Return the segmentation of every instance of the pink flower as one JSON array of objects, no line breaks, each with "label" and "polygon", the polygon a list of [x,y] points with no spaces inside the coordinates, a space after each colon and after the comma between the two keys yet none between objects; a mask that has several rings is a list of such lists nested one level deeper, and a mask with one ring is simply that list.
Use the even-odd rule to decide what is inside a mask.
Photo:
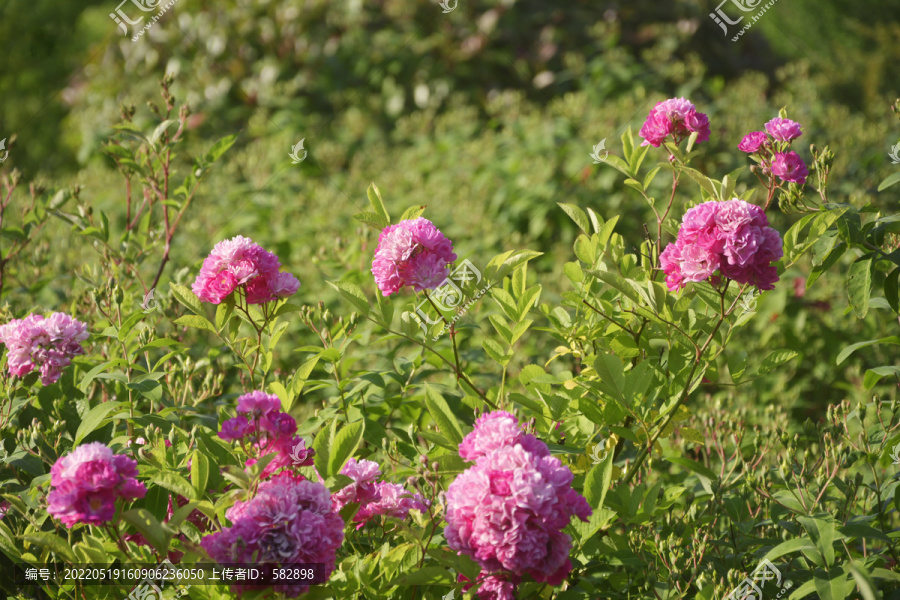
[{"label": "pink flower", "polygon": [[51,490],[48,496],[48,512],[70,528],[77,523],[100,525],[111,521],[115,513],[117,499],[132,500],[143,498],[147,491],[144,485],[136,480],[138,473],[136,461],[124,455],[116,455],[103,443],[95,442],[77,447],[73,452],[58,459],[51,469]]},{"label": "pink flower", "polygon": [[219,304],[235,290],[239,288],[244,289],[248,304],[261,304],[293,295],[299,289],[300,283],[292,274],[279,271],[281,265],[276,255],[268,252],[248,238],[237,236],[231,239],[219,242],[205,260],[197,277],[192,286],[195,295],[203,301]]},{"label": "pink flower", "polygon": [[767,132],[776,140],[787,142],[802,136],[801,125],[796,122],[789,119],[779,118],[775,118],[766,123],[765,127]]},{"label": "pink flower", "polygon": [[253,391],[240,396],[237,403],[237,412],[250,415],[251,417],[255,417],[279,411],[281,407],[281,401],[277,396],[258,391]]},{"label": "pink flower", "polygon": [[803,185],[808,175],[808,169],[804,162],[795,151],[791,151],[786,153],[776,153],[775,157],[772,163],[771,169],[773,173],[786,182],[794,182]]},{"label": "pink flower", "polygon": [[402,485],[382,481],[376,485],[372,499],[362,504],[359,510],[353,517],[353,521],[358,523],[357,529],[361,528],[372,519],[380,515],[400,519],[406,519],[411,508],[421,511],[427,511],[426,501],[420,494],[408,492]]},{"label": "pink flower", "polygon": [[460,449],[469,457],[477,456],[476,464],[459,475],[448,489],[445,537],[451,549],[470,556],[481,565],[484,598],[511,598],[519,577],[527,573],[537,580],[555,585],[561,583],[571,568],[568,556],[571,540],[563,531],[573,516],[587,522],[592,512],[585,499],[571,488],[573,476],[570,470],[550,454],[545,444],[521,432],[517,437],[509,428],[510,422],[518,423],[512,415],[501,412],[482,416],[476,423],[475,430],[466,436]]},{"label": "pink flower", "polygon": [[753,153],[757,152],[769,142],[769,139],[765,132],[760,131],[757,131],[746,134],[739,144],[738,149],[747,153]]},{"label": "pink flower", "polygon": [[411,286],[417,291],[437,288],[449,274],[448,264],[453,262],[458,257],[453,252],[452,243],[427,219],[421,217],[411,220],[405,220],[395,225],[388,226],[381,232],[372,265],[372,272],[383,296],[389,296],[406,286]]},{"label": "pink flower", "polygon": [[639,133],[644,139],[642,146],[651,145],[658,148],[668,136],[672,135],[675,143],[677,144],[694,132],[698,133],[697,143],[709,140],[710,133],[708,115],[697,112],[693,104],[684,98],[673,98],[658,103],[650,112]]},{"label": "pink flower", "polygon": [[402,519],[406,518],[410,509],[427,510],[427,503],[420,494],[408,492],[402,485],[377,480],[381,473],[378,464],[372,461],[350,458],[341,470],[341,474],[349,477],[355,481],[331,495],[336,511],[351,503],[357,503],[361,506],[352,519],[357,525],[358,530],[372,519],[379,515]]},{"label": "pink flower", "polygon": [[346,486],[332,495],[336,510],[341,510],[346,504],[354,502],[363,504],[371,501],[375,498],[378,478],[381,474],[378,464],[372,461],[364,460],[358,461],[354,458],[350,458],[340,471],[341,474],[351,478],[355,482]]},{"label": "pink flower", "polygon": [[86,353],[81,343],[89,337],[87,325],[63,313],[55,312],[46,318],[38,314],[31,314],[20,320],[13,320],[0,327],[0,342],[7,347],[7,367],[10,374],[21,377],[36,369],[40,370],[42,384],[46,386],[55,383],[61,375],[62,369],[70,364],[71,357]]},{"label": "pink flower", "polygon": [[[233,526],[202,538],[201,545],[213,560],[221,564],[236,564],[265,563],[288,567],[292,565],[315,563],[314,577],[309,584],[322,584],[327,582],[335,566],[336,552],[342,543],[344,523],[333,508],[329,492],[322,484],[312,482],[289,472],[284,472],[260,485],[256,495],[246,502],[238,502],[225,513]],[[308,585],[287,584],[273,586],[273,590],[294,598],[308,591]],[[248,585],[236,585],[231,589],[238,593],[264,587]]]},{"label": "pink flower", "polygon": [[670,290],[675,291],[682,289],[686,283],[708,280],[715,284],[718,273],[741,284],[749,283],[763,290],[772,289],[778,279],[776,267],[771,264],[782,257],[782,243],[778,232],[771,228],[763,210],[742,200],[735,199],[723,202],[712,201],[701,204],[689,210],[684,216],[677,240],[667,246],[660,256],[660,265],[666,276],[666,283]]},{"label": "pink flower", "polygon": [[281,403],[277,396],[258,391],[244,394],[238,398],[236,411],[240,415],[223,421],[218,435],[222,440],[246,443],[251,455],[245,462],[245,467],[252,467],[263,457],[273,455],[261,472],[261,477],[264,479],[286,467],[307,466],[312,465],[314,450],[306,448],[304,439],[296,435],[297,425],[293,417],[281,411]]}]

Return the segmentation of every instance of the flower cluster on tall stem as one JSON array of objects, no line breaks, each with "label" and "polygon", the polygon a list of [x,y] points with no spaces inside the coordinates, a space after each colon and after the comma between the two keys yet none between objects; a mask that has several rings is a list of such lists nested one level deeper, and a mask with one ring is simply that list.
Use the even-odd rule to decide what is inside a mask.
[{"label": "flower cluster on tall stem", "polygon": [[793,141],[802,135],[802,127],[799,123],[783,117],[776,117],[765,124],[765,131],[756,131],[746,134],[738,145],[738,149],[749,154],[752,159],[760,165],[757,176],[767,189],[767,198],[763,210],[767,210],[776,191],[784,184],[797,184],[803,187],[809,174],[808,166],[795,151],[790,150]]}]

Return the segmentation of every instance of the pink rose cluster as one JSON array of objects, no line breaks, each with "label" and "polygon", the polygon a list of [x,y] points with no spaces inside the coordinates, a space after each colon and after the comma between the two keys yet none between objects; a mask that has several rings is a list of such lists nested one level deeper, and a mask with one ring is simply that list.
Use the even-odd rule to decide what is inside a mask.
[{"label": "pink rose cluster", "polygon": [[297,425],[293,417],[281,411],[281,403],[278,397],[259,391],[255,391],[239,396],[236,410],[239,416],[224,421],[218,434],[221,439],[228,441],[238,441],[243,445],[248,444],[254,451],[255,457],[247,460],[245,466],[249,467],[255,464],[259,458],[271,454],[275,455],[262,471],[262,477],[265,478],[287,466],[308,466],[313,464],[314,450],[306,448],[304,439],[296,435]]},{"label": "pink rose cluster", "polygon": [[528,574],[537,581],[559,586],[573,568],[568,556],[571,544],[570,537],[562,532],[573,515],[586,522],[593,513],[586,500],[571,487],[573,474],[558,458],[551,456],[547,445],[522,430],[516,417],[505,411],[496,411],[477,418],[474,430],[465,437],[459,448],[460,457],[476,464],[458,476],[448,489],[445,537],[450,548],[470,556],[481,565],[479,597],[483,600],[513,600],[515,590],[523,575]]},{"label": "pink rose cluster", "polygon": [[685,212],[676,242],[668,244],[660,256],[661,269],[665,272],[667,285],[672,292],[684,288],[687,282],[697,282],[709,279],[715,284],[717,271],[723,276],[742,284],[753,284],[761,290],[770,290],[778,280],[777,268],[771,263],[780,259],[783,254],[781,238],[777,231],[769,226],[767,218],[763,210],[757,206],[738,199],[722,202],[712,201],[701,204]]},{"label": "pink rose cluster", "polygon": [[239,288],[244,289],[248,304],[261,304],[291,296],[299,289],[300,283],[291,273],[279,271],[281,265],[277,256],[265,250],[248,238],[241,236],[219,242],[205,260],[197,277],[191,287],[198,299],[218,305],[235,290]]},{"label": "pink rose cluster", "polygon": [[[343,540],[344,522],[333,508],[330,494],[323,484],[310,481],[289,471],[284,471],[271,479],[262,483],[254,497],[246,502],[238,502],[225,513],[233,526],[202,538],[201,545],[213,560],[221,564],[240,564],[247,565],[265,563],[287,567],[294,565],[316,566],[310,584],[325,584],[335,567],[336,553]],[[308,590],[308,585],[284,584],[273,586],[274,591],[283,593],[289,597],[296,597]],[[259,585],[234,585],[233,591],[240,593],[247,590],[260,589]]]},{"label": "pink rose cluster", "polygon": [[417,292],[438,287],[449,274],[448,264],[452,263],[458,257],[453,251],[452,244],[430,220],[420,217],[386,227],[381,232],[372,265],[372,273],[383,296],[390,296],[405,286],[412,286]]},{"label": "pink rose cluster", "polygon": [[775,118],[766,123],[764,131],[757,131],[746,134],[738,145],[738,149],[758,158],[765,171],[769,171],[784,181],[797,183],[803,186],[808,175],[808,167],[796,152],[788,150],[793,140],[803,135],[801,125],[796,122],[786,118]]},{"label": "pink rose cluster", "polygon": [[698,133],[697,143],[708,141],[710,136],[709,120],[706,114],[697,112],[694,105],[684,97],[669,99],[658,103],[650,112],[639,133],[644,139],[642,146],[651,145],[658,148],[670,135],[676,144],[687,138],[694,132]]},{"label": "pink rose cluster", "polygon": [[136,461],[128,456],[114,454],[110,448],[98,441],[79,446],[71,453],[60,458],[51,468],[51,490],[48,496],[48,512],[70,528],[77,523],[100,525],[111,521],[116,511],[116,500],[121,499],[128,501],[145,497],[146,489],[143,483],[137,481],[138,470]]},{"label": "pink rose cluster", "polygon": [[368,522],[379,515],[401,519],[406,519],[410,509],[427,511],[427,501],[418,493],[414,494],[408,491],[402,485],[377,480],[382,475],[378,464],[372,461],[350,458],[339,473],[353,479],[353,483],[346,486],[332,495],[335,510],[339,511],[348,504],[355,503],[359,504],[359,509],[353,517],[353,522],[357,523],[357,529],[361,528]]},{"label": "pink rose cluster", "polygon": [[50,385],[56,382],[62,374],[62,369],[70,364],[71,357],[86,353],[81,343],[89,337],[87,325],[64,313],[54,312],[47,317],[37,314],[31,314],[23,319],[13,320],[0,327],[0,342],[7,347],[7,366],[10,374],[21,377],[36,369],[40,369],[42,385]]}]

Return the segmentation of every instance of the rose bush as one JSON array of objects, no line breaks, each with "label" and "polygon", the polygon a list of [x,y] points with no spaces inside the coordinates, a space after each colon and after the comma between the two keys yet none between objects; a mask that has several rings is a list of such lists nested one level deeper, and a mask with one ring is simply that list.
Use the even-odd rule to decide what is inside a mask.
[{"label": "rose bush", "polygon": [[[244,236],[218,241],[204,261],[168,275],[169,249],[204,171],[226,152],[233,139],[216,142],[172,199],[163,196],[134,232],[129,196],[123,239],[160,258],[152,282],[161,306],[149,307],[141,261],[125,263],[133,246],[115,244],[85,216],[69,219],[84,236],[98,235],[98,261],[108,283],[83,290],[87,303],[42,320],[16,308],[4,326],[4,472],[0,551],[18,576],[30,565],[201,563],[315,567],[309,582],[160,586],[193,597],[441,598],[466,593],[484,599],[648,597],[723,598],[765,559],[780,569],[796,598],[896,593],[900,502],[890,456],[900,442],[900,412],[895,401],[834,405],[822,419],[788,435],[786,414],[775,405],[729,412],[709,397],[711,388],[736,386],[786,366],[797,353],[776,347],[759,356],[742,355],[733,340],[760,318],[747,302],[783,286],[785,270],[810,254],[813,267],[803,289],[842,275],[834,267],[845,252],[858,253],[846,278],[848,305],[863,320],[873,307],[898,313],[897,218],[828,200],[829,149],[812,149],[811,171],[790,146],[802,129],[783,114],[739,143],[760,186],[736,194],[738,173],[716,178],[690,166],[712,134],[708,117],[683,97],[657,103],[641,130],[640,146],[627,129],[620,153],[605,158],[655,215],[642,241],[616,233],[620,218],[594,206],[559,205],[581,231],[563,271],[570,288],[549,299],[528,264],[542,253],[528,249],[507,250],[482,263],[457,264],[461,239],[450,240],[417,204],[395,219],[374,183],[367,191],[371,209],[354,216],[380,234],[377,246],[328,280],[343,301],[330,307],[306,296],[276,255]],[[141,176],[152,194],[175,172],[159,146],[178,142],[165,131],[150,137],[129,126],[138,147],[116,140],[108,149],[126,172],[145,162]],[[142,581],[124,578],[113,585],[38,583],[50,597],[125,597]],[[481,296],[488,317],[484,329],[453,317],[458,308]],[[547,337],[549,354],[520,355],[525,337]],[[864,375],[870,387],[899,371],[887,364]],[[848,346],[841,360],[866,346],[897,343],[889,337]],[[658,197],[655,178],[671,173],[670,193]],[[768,219],[780,212],[794,221],[780,233]],[[305,326],[304,345],[291,339],[290,324]],[[22,594],[19,581],[2,584],[10,594]],[[652,150],[660,162],[643,165]]]}]

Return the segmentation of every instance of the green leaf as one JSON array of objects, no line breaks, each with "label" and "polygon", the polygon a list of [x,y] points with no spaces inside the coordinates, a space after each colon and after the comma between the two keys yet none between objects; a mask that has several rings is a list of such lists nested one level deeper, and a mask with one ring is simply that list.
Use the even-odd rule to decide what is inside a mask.
[{"label": "green leaf", "polygon": [[334,436],[328,463],[327,475],[324,477],[331,477],[340,473],[340,471],[347,459],[351,457],[356,450],[363,437],[364,431],[364,421],[360,420],[346,425],[339,430]]},{"label": "green leaf", "polygon": [[846,284],[849,301],[859,319],[865,318],[868,311],[872,280],[872,266],[873,262],[871,257],[867,258],[864,257],[859,259],[851,265]]},{"label": "green leaf", "polygon": [[162,471],[151,477],[150,481],[172,492],[187,498],[196,499],[200,499],[196,493],[194,487],[183,477],[173,471]]},{"label": "green leaf", "polygon": [[900,291],[897,290],[900,288],[900,266],[889,273],[885,278],[883,287],[885,298],[892,309],[896,313],[900,313]]},{"label": "green leaf", "polygon": [[815,547],[810,539],[805,538],[793,538],[781,543],[776,546],[765,555],[762,559],[773,561],[788,554],[814,549]]},{"label": "green leaf", "polygon": [[[293,377],[291,382],[291,386],[293,393],[293,398],[299,396],[317,363],[318,363],[320,356],[316,355],[298,368]],[[288,412],[292,406],[283,406],[284,411]]]},{"label": "green leaf", "polygon": [[121,514],[121,519],[130,524],[152,544],[159,554],[163,555],[167,553],[170,538],[163,526],[147,509],[140,508],[126,511]]},{"label": "green leaf", "polygon": [[414,205],[407,208],[401,216],[400,220],[412,220],[417,218],[423,214],[426,208],[426,205]]},{"label": "green leaf", "polygon": [[771,352],[761,363],[759,369],[759,374],[763,375],[795,358],[798,354],[796,351],[783,349]]},{"label": "green leaf", "polygon": [[200,301],[190,288],[177,284],[171,283],[170,288],[176,300],[197,315],[204,316],[205,312]]},{"label": "green leaf", "polygon": [[83,393],[87,393],[87,390],[90,384],[96,377],[109,368],[116,366],[128,364],[125,359],[118,358],[100,364],[95,367],[85,374],[78,386]]},{"label": "green leaf", "polygon": [[74,441],[73,446],[77,446],[88,435],[105,424],[105,419],[111,412],[128,406],[128,402],[103,402],[93,408],[87,413],[77,429]]},{"label": "green leaf", "polygon": [[625,397],[625,384],[624,365],[620,358],[616,356],[608,354],[599,354],[594,362],[594,367],[600,380],[597,385],[603,392],[612,398],[626,405],[630,405],[629,399]]},{"label": "green leaf", "polygon": [[819,552],[824,558],[826,567],[830,567],[834,564],[835,558],[834,543],[836,530],[834,521],[823,518],[816,518],[804,516],[798,516],[797,519],[807,532]]},{"label": "green leaf", "polygon": [[390,224],[386,221],[381,216],[373,212],[366,211],[352,215],[355,219],[360,222],[368,225],[379,231],[382,230]]},{"label": "green leaf", "polygon": [[505,368],[508,364],[513,356],[513,352],[505,352],[499,343],[489,338],[484,338],[482,341],[482,346],[485,351],[490,357],[493,360]]},{"label": "green leaf", "polygon": [[895,184],[900,181],[900,171],[892,174],[883,180],[879,185],[878,190],[879,192]]},{"label": "green leaf", "polygon": [[330,455],[337,429],[337,420],[332,420],[330,427],[321,429],[314,439],[313,446],[315,452],[314,459],[314,465],[316,469],[323,478],[329,478],[327,474],[331,460]]},{"label": "green leaf", "polygon": [[877,344],[893,344],[900,345],[900,337],[896,336],[891,336],[882,338],[855,343],[843,349],[838,355],[836,360],[836,364],[839,365],[848,357],[858,349]]},{"label": "green leaf", "polygon": [[359,309],[363,316],[367,316],[370,308],[368,300],[360,288],[355,284],[343,281],[326,281],[329,285],[339,291],[343,297],[350,301],[357,309]]},{"label": "green leaf", "polygon": [[900,376],[900,367],[894,366],[883,366],[867,370],[864,376],[864,386],[866,390],[870,390],[883,377],[893,375]]},{"label": "green leaf", "polygon": [[209,164],[217,161],[235,142],[238,134],[232,134],[222,138],[215,142],[211,148],[207,153],[205,157],[205,163]]},{"label": "green leaf", "polygon": [[610,485],[612,472],[613,460],[613,452],[611,449],[600,463],[594,465],[588,473],[585,479],[584,490],[585,498],[594,510],[600,510],[603,506],[604,500]]},{"label": "green leaf", "polygon": [[372,182],[367,190],[367,194],[369,201],[373,208],[376,214],[383,218],[386,223],[390,224],[390,218],[385,206],[379,190],[374,182]]},{"label": "green leaf", "polygon": [[847,566],[855,581],[860,594],[864,600],[876,600],[878,597],[877,588],[870,574],[863,563],[856,561],[852,561]]},{"label": "green leaf", "polygon": [[203,497],[208,483],[209,475],[209,460],[204,453],[199,450],[194,450],[191,461],[191,484],[195,493],[194,497],[199,499]]},{"label": "green leaf", "polygon": [[563,210],[575,223],[583,232],[589,236],[591,235],[590,227],[590,223],[586,214],[581,208],[573,204],[561,203],[557,203]]},{"label": "green leaf", "polygon": [[183,315],[174,321],[175,324],[209,331],[214,333],[218,333],[215,327],[209,320],[202,316],[196,315]]},{"label": "green leaf", "polygon": [[851,592],[853,587],[850,580],[847,577],[843,569],[837,568],[826,571],[817,568],[813,579],[816,591],[820,600],[844,600]]},{"label": "green leaf", "polygon": [[73,550],[66,540],[51,533],[45,532],[35,532],[23,536],[23,540],[28,543],[35,544],[48,549],[58,555],[71,562],[76,562],[77,558]]},{"label": "green leaf", "polygon": [[440,432],[449,440],[457,445],[462,442],[464,435],[461,427],[456,417],[450,409],[445,399],[436,391],[426,384],[425,391],[425,405],[438,427]]}]

